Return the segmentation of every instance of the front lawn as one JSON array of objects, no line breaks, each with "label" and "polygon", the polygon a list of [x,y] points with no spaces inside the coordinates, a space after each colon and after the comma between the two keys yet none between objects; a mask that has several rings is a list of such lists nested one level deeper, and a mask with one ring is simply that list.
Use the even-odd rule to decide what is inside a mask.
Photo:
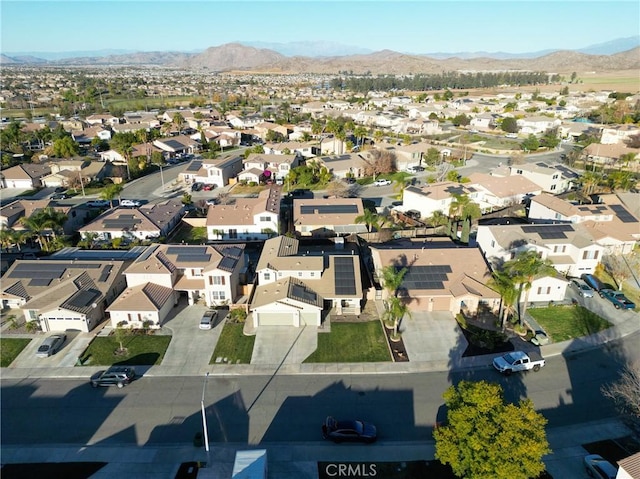
[{"label": "front lawn", "polygon": [[120,346],[114,335],[103,337],[96,337],[80,357],[80,362],[85,366],[110,366],[115,364],[120,365],[160,365],[171,340],[171,336],[160,335],[132,334],[126,336],[123,341],[123,345],[126,350],[125,354],[116,354]]},{"label": "front lawn", "polygon": [[367,322],[349,323],[331,323],[331,333],[319,333],[317,349],[303,363],[342,363],[365,362],[382,362],[391,360],[385,335],[382,329],[382,324],[377,320]]},{"label": "front lawn", "polygon": [[607,329],[613,325],[598,315],[581,306],[555,306],[544,308],[530,308],[527,311],[543,328],[549,337],[555,342],[560,342],[592,334]]},{"label": "front lawn", "polygon": [[216,364],[216,358],[226,358],[226,363],[231,364],[250,364],[255,340],[255,336],[247,336],[243,334],[244,323],[235,323],[227,322],[224,326],[215,348],[209,364]]},{"label": "front lawn", "polygon": [[207,242],[208,240],[206,227],[198,227],[189,225],[183,222],[180,226],[170,238],[170,242],[173,243],[200,244]]},{"label": "front lawn", "polygon": [[0,367],[8,367],[29,343],[32,340],[28,338],[0,338]]}]

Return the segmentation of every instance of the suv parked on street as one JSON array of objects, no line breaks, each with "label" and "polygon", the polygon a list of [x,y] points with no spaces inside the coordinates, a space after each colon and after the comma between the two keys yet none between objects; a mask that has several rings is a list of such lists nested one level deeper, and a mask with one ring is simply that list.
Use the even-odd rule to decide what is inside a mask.
[{"label": "suv parked on street", "polygon": [[135,368],[128,366],[113,366],[108,369],[99,373],[91,378],[91,386],[95,388],[99,386],[111,386],[115,385],[119,388],[122,388],[131,382],[135,377]]}]

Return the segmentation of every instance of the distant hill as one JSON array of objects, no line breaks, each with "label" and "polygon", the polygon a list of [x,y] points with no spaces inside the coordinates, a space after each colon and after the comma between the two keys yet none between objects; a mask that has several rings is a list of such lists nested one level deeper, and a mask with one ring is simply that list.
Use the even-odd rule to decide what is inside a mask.
[{"label": "distant hill", "polygon": [[[6,65],[47,63],[53,65],[154,65],[195,70],[275,72],[282,73],[314,73],[335,74],[342,72],[385,74],[435,73],[447,71],[531,70],[564,73],[591,71],[612,71],[640,69],[640,47],[609,55],[596,55],[572,51],[555,51],[531,58],[456,57],[436,58],[422,55],[401,53],[389,50],[354,55],[317,57],[307,56],[286,56],[273,50],[243,45],[239,43],[231,43],[223,45],[211,47],[199,53],[171,52],[144,52],[112,55],[101,57],[79,57],[47,62],[39,58],[1,55],[0,63]],[[608,48],[602,45],[592,48]]]}]

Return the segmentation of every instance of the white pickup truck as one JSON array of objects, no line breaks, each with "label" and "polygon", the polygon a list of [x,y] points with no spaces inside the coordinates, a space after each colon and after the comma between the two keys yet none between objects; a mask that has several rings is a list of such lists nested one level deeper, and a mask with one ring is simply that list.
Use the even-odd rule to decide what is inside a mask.
[{"label": "white pickup truck", "polygon": [[534,358],[521,351],[515,351],[496,358],[493,361],[493,365],[496,370],[506,375],[516,372],[531,370],[537,372],[545,365],[545,361],[542,357]]}]

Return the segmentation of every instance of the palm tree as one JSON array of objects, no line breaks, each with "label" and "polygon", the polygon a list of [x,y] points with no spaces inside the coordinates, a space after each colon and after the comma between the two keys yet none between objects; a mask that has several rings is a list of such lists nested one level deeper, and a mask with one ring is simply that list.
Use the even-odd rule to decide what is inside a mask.
[{"label": "palm tree", "polygon": [[14,229],[9,228],[4,228],[0,229],[0,246],[8,252],[10,247],[15,243]]},{"label": "palm tree", "polygon": [[67,215],[63,212],[50,207],[44,209],[41,213],[45,219],[47,224],[50,226],[54,240],[57,239],[57,234],[62,232],[64,224],[66,223],[68,219]]},{"label": "palm tree", "polygon": [[436,232],[438,228],[447,225],[449,218],[441,210],[437,210],[432,213],[429,222]]},{"label": "palm tree", "polygon": [[50,229],[49,219],[40,214],[36,213],[28,217],[23,217],[18,221],[24,226],[25,226],[31,236],[35,236],[38,243],[39,243],[42,250],[48,251],[47,233]]},{"label": "palm tree", "polygon": [[523,308],[519,316],[520,322],[522,326],[528,302],[529,292],[533,281],[536,277],[556,273],[549,260],[544,260],[540,258],[537,251],[533,250],[518,253],[515,258],[505,263],[503,269],[508,274],[513,278],[514,283],[518,285],[518,306],[523,302],[523,293],[525,294]]},{"label": "palm tree", "polygon": [[391,337],[395,339],[401,335],[399,330],[402,320],[405,316],[412,317],[412,315],[406,303],[401,300],[403,299],[393,296],[386,302],[386,308],[382,316],[383,321],[387,324],[393,327],[393,331]]},{"label": "palm tree", "polygon": [[497,270],[493,272],[492,277],[488,282],[488,286],[500,294],[501,298],[501,302],[499,315],[502,329],[509,317],[514,311],[514,306],[518,298],[519,291],[511,276],[503,270]]},{"label": "palm tree", "polygon": [[364,223],[367,227],[367,232],[371,232],[374,227],[378,227],[379,220],[379,216],[373,211],[369,209],[365,209],[362,215],[355,218],[356,224],[360,224]]},{"label": "palm tree", "polygon": [[579,179],[582,187],[583,193],[587,196],[595,192],[601,180],[601,175],[593,171],[586,171]]},{"label": "palm tree", "polygon": [[101,198],[110,201],[110,207],[113,207],[113,199],[117,196],[119,196],[123,189],[123,186],[120,184],[112,184],[103,188],[100,194]]}]

